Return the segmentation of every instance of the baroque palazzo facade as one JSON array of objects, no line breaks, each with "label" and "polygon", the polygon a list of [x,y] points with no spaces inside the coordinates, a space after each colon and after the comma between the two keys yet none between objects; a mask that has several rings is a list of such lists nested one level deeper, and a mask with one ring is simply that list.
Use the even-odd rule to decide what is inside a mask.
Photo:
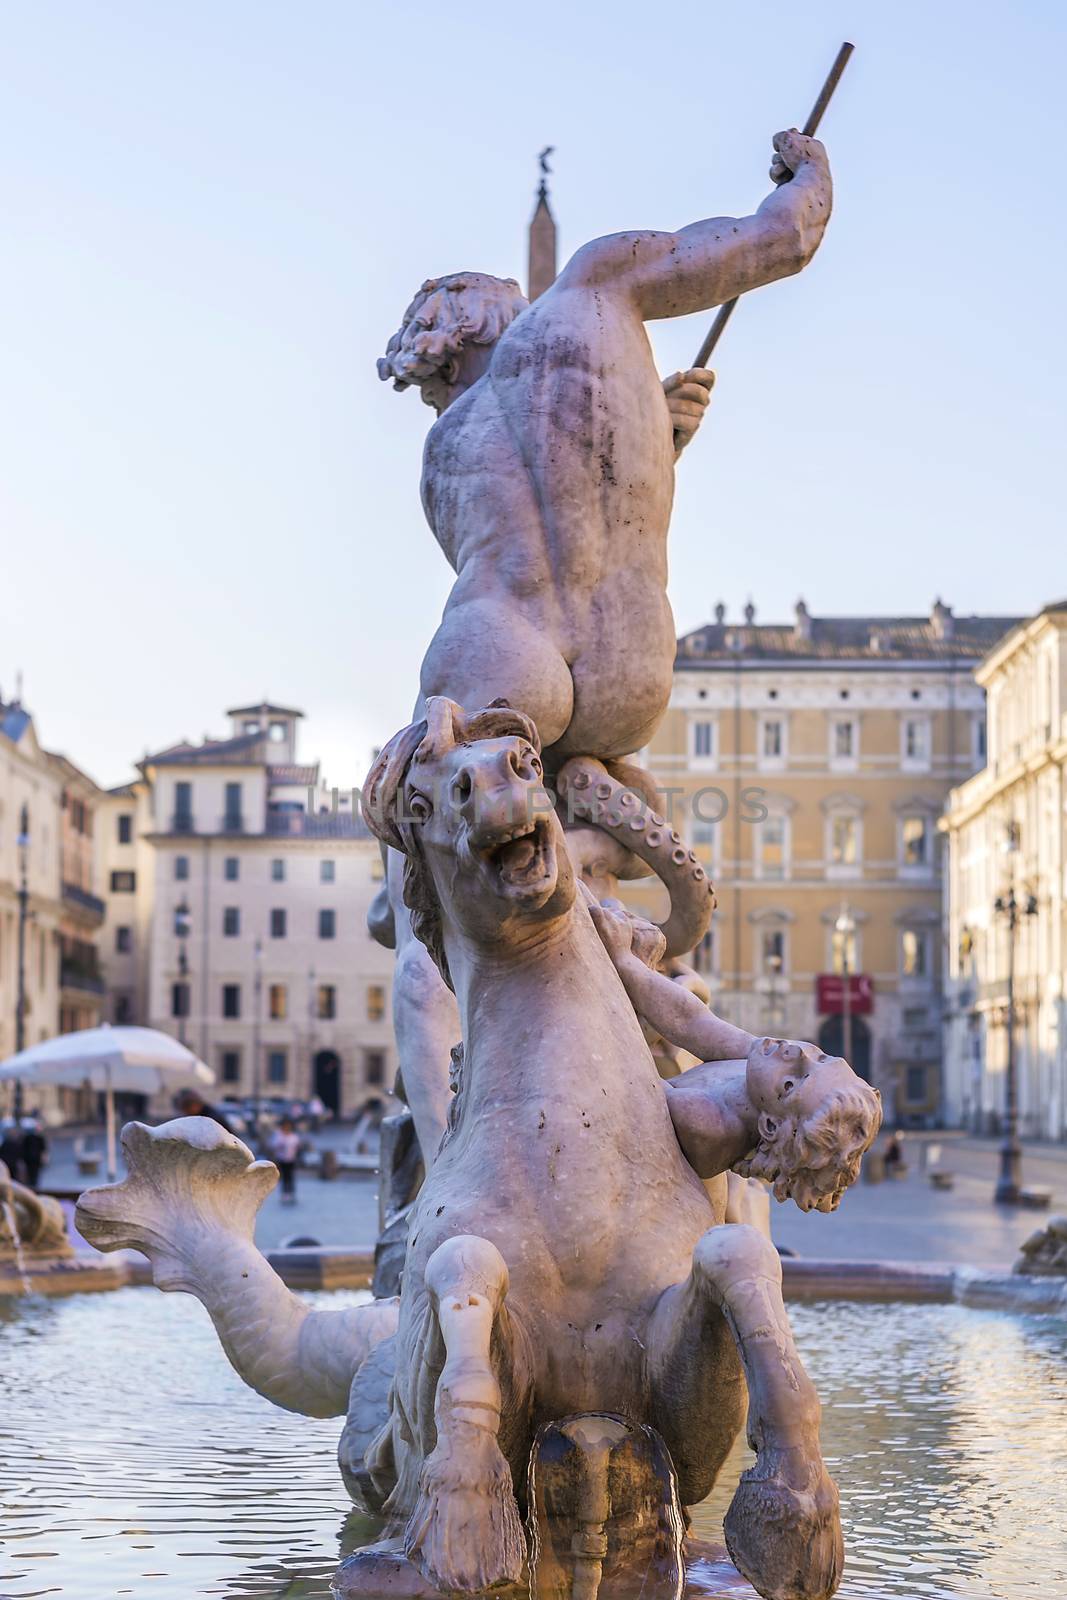
[{"label": "baroque palazzo facade", "polygon": [[[813,1038],[831,1051],[851,1050],[853,1065],[881,1090],[889,1116],[912,1126],[935,1122],[941,1114],[942,975],[940,815],[948,792],[982,766],[985,754],[985,694],[972,675],[977,664],[1015,618],[957,617],[939,600],[927,617],[815,617],[801,601],[787,624],[758,623],[752,606],[735,622],[718,606],[713,622],[679,639],[670,711],[643,757],[664,794],[673,824],[709,867],[719,900],[710,935],[693,959],[712,989],[712,1003],[724,1016],[754,1032]],[[634,884],[627,898],[652,910],[653,893]]]},{"label": "baroque palazzo facade", "polygon": [[1000,1131],[1006,1104],[1009,1024],[1014,1020],[1020,1132],[1025,1136],[1067,1140],[1067,622],[1067,602],[1059,602],[1014,629],[990,651],[975,674],[988,699],[988,758],[983,770],[952,791],[943,824],[947,844],[946,905],[948,971],[946,986],[945,1099],[948,1119],[981,1134]]}]

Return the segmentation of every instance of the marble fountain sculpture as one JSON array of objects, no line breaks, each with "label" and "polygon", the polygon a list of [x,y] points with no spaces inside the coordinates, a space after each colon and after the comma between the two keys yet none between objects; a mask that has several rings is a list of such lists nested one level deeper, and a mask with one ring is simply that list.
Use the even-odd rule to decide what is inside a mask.
[{"label": "marble fountain sculpture", "polygon": [[[819,1402],[798,1358],[782,1299],[780,1262],[764,1224],[728,1219],[728,1186],[759,1179],[804,1208],[834,1209],[880,1125],[878,1097],[846,1064],[805,1043],[755,1038],[712,1015],[671,966],[705,933],[715,901],[704,871],[659,809],[654,782],[628,759],[650,739],[669,702],[675,634],[666,594],[666,546],[676,455],[701,418],[712,376],[695,372],[659,383],[644,322],[705,309],[802,268],[817,249],[831,211],[831,182],[822,144],[792,132],[775,136],[774,190],[752,218],[702,221],[673,234],[626,233],[587,244],[532,307],[513,283],[471,272],[425,283],[379,367],[400,389],[414,384],[439,415],[426,444],[422,497],[434,532],[458,579],[426,657],[415,718],[382,749],[364,787],[364,814],[388,852],[389,908],[379,908],[380,931],[397,944],[395,1021],[403,1075],[428,1170],[409,1219],[400,1294],[340,1311],[308,1310],[282,1283],[253,1246],[254,1216],[277,1173],[214,1123],[198,1118],[124,1130],[128,1179],[82,1196],[78,1226],[99,1248],[143,1250],[159,1287],[198,1296],[241,1378],[281,1407],[312,1416],[345,1415],[339,1464],[354,1501],[387,1520],[381,1543],[346,1560],[335,1581],[338,1596],[480,1594],[493,1589],[585,1600],[638,1587],[676,1596],[685,1582],[685,1507],[704,1499],[745,1419],[757,1462],[742,1478],[724,1524],[734,1564],[765,1600],[825,1600],[838,1586],[843,1560],[837,1492],[819,1453]],[[660,928],[627,913],[614,894],[619,879],[651,871],[667,886],[671,908]],[[650,1032],[703,1064],[665,1081],[648,1044]]]}]

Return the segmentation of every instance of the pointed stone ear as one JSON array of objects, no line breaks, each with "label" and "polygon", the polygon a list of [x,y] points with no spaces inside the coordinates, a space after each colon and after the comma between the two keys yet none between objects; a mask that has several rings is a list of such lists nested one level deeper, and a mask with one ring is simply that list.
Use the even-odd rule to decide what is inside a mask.
[{"label": "pointed stone ear", "polygon": [[462,708],[455,702],[443,696],[431,696],[427,699],[425,733],[415,752],[414,759],[420,762],[426,762],[448,753],[467,737],[466,721]]},{"label": "pointed stone ear", "polygon": [[407,850],[398,824],[397,804],[411,759],[426,735],[427,724],[424,720],[409,725],[393,737],[381,751],[371,767],[361,793],[361,810],[364,821],[380,841],[403,853]]}]

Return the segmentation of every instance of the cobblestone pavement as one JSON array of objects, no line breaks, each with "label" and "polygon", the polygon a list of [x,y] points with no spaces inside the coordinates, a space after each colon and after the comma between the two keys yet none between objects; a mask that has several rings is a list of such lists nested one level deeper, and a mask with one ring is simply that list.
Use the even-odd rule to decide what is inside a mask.
[{"label": "cobblestone pavement", "polygon": [[[800,1213],[792,1203],[772,1205],[772,1227],[777,1243],[809,1258],[941,1261],[989,1266],[1011,1263],[1022,1240],[1041,1222],[1042,1212],[995,1207],[991,1198],[998,1164],[996,1142],[947,1135],[907,1136],[904,1147],[909,1168],[905,1178],[872,1185],[861,1181],[844,1198],[840,1210],[829,1216]],[[377,1182],[371,1173],[324,1182],[307,1171],[298,1176],[296,1205],[284,1206],[277,1190],[265,1202],[257,1229],[257,1243],[268,1250],[295,1236],[311,1237],[323,1244],[372,1244],[377,1230]],[[1024,1182],[1053,1189],[1053,1209],[1067,1210],[1067,1148],[1029,1144],[1024,1147]],[[45,1185],[73,1189],[80,1185],[73,1157],[73,1135],[55,1135]],[[932,1142],[941,1144],[940,1165],[955,1175],[951,1191],[933,1190],[923,1170],[923,1148]],[[326,1129],[315,1141],[322,1147],[342,1148],[352,1136],[350,1128]]]}]

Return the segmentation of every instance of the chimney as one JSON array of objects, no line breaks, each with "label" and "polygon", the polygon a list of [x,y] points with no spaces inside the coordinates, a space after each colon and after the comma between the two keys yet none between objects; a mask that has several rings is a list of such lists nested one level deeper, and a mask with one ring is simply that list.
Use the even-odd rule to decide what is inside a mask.
[{"label": "chimney", "polygon": [[725,623],[726,607],[722,601],[718,601],[714,608],[714,616],[716,625],[721,626]]},{"label": "chimney", "polygon": [[529,227],[528,246],[528,298],[531,303],[553,285],[557,275],[557,234],[556,223],[549,204],[547,180],[550,170],[547,157],[554,151],[549,145],[538,156],[542,175],[537,193],[537,204]]},{"label": "chimney", "polygon": [[749,598],[744,608],[744,618],[746,626],[750,627],[754,624],[756,613],[756,609],[754,604]]},{"label": "chimney", "polygon": [[812,639],[813,630],[811,617],[804,600],[800,597],[795,604],[795,613],[794,634],[797,639],[808,642]]},{"label": "chimney", "polygon": [[944,605],[940,597],[935,600],[930,619],[934,635],[939,640],[949,639],[953,637],[955,620],[951,608]]}]

